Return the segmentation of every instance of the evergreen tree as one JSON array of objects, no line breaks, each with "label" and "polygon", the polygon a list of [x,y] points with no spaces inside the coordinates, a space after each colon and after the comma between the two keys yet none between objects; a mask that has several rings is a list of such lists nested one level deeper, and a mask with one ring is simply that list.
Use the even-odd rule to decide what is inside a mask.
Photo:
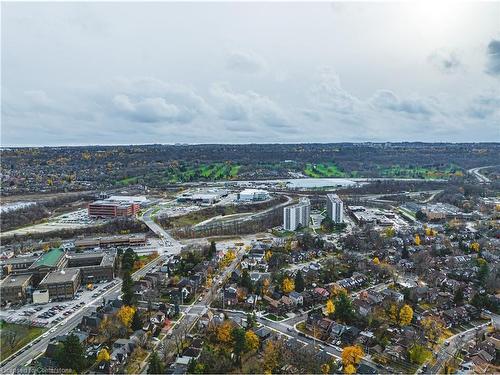
[{"label": "evergreen tree", "polygon": [[85,369],[86,365],[86,360],[85,353],[84,349],[76,335],[70,334],[62,344],[58,348],[55,358],[58,365],[64,368],[68,368],[80,373]]},{"label": "evergreen tree", "polygon": [[137,310],[136,310],[133,316],[131,325],[131,329],[134,331],[136,331],[142,329],[143,325],[143,323],[141,315],[139,311]]},{"label": "evergreen tree", "polygon": [[163,367],[159,357],[156,351],[155,351],[150,355],[148,369],[147,373],[150,374],[161,374],[163,371]]},{"label": "evergreen tree", "polygon": [[458,288],[454,295],[454,303],[458,305],[460,305],[463,303],[464,299],[464,295],[463,288]]},{"label": "evergreen tree", "polygon": [[401,259],[409,259],[409,252],[407,248],[407,246],[408,245],[404,244],[401,257],[403,258]]},{"label": "evergreen tree", "polygon": [[129,306],[133,306],[134,302],[134,296],[133,287],[134,283],[130,273],[129,271],[128,271],[124,273],[123,278],[122,284],[123,302],[124,304]]},{"label": "evergreen tree", "polygon": [[354,316],[354,310],[352,306],[352,301],[346,293],[340,293],[335,300],[335,316],[344,322],[348,322],[352,320]]},{"label": "evergreen tree", "polygon": [[243,329],[239,328],[234,328],[231,333],[232,334],[233,344],[233,353],[235,354],[236,360],[239,366],[241,367],[241,356],[244,351],[245,351],[246,347],[245,332]]},{"label": "evergreen tree", "polygon": [[295,291],[300,292],[304,291],[305,285],[301,270],[300,269],[297,273],[296,272],[294,284],[295,282]]},{"label": "evergreen tree", "polygon": [[244,287],[248,289],[249,293],[252,293],[254,288],[253,287],[253,283],[250,277],[248,270],[244,269],[240,278],[240,286]]},{"label": "evergreen tree", "polygon": [[216,254],[217,250],[215,241],[211,241],[208,255],[209,257],[210,258],[211,258]]}]

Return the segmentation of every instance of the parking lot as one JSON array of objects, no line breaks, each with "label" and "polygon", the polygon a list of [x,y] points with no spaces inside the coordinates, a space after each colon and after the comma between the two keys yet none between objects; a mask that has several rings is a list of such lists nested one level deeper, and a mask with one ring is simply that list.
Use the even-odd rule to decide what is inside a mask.
[{"label": "parking lot", "polygon": [[27,304],[19,308],[4,309],[0,310],[0,318],[10,323],[24,324],[42,327],[49,326],[60,322],[74,314],[79,309],[95,300],[104,292],[116,285],[117,281],[111,281],[98,284],[94,284],[94,290],[88,290],[82,285],[73,299],[59,302],[51,302],[41,305]]}]

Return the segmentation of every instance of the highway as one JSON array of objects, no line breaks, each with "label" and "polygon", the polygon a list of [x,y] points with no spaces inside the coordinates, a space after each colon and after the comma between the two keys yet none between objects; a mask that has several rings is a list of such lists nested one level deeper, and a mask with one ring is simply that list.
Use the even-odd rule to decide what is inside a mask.
[{"label": "highway", "polygon": [[489,165],[491,166],[486,166],[473,168],[468,170],[467,172],[472,175],[481,183],[490,183],[491,181],[490,179],[480,173],[479,171],[483,169],[491,168],[497,166],[495,165]]}]

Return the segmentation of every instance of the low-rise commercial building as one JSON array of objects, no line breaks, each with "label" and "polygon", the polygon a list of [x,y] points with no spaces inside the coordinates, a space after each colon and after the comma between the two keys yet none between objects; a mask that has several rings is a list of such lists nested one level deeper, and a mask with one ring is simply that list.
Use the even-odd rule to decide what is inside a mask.
[{"label": "low-rise commercial building", "polygon": [[124,246],[144,246],[146,243],[146,235],[142,234],[135,234],[131,235],[124,235],[110,236],[94,238],[85,238],[76,240],[74,244],[76,248],[82,249],[89,248],[101,247],[105,248],[107,247]]},{"label": "low-rise commercial building", "polygon": [[86,284],[113,280],[115,275],[114,273],[115,269],[116,256],[115,252],[90,252],[86,253],[76,253],[67,255],[68,261],[68,270],[78,268],[81,272],[81,276],[82,282]]},{"label": "low-rise commercial building", "polygon": [[25,303],[29,296],[30,288],[32,284],[32,275],[30,274],[20,275],[10,275],[8,276],[0,282],[0,294],[2,303],[8,302],[17,304],[18,303]]},{"label": "low-rise commercial building", "polygon": [[265,200],[269,198],[269,194],[266,190],[254,189],[246,189],[238,193],[237,197],[238,201],[248,202],[253,201],[261,201]]},{"label": "low-rise commercial building", "polygon": [[53,300],[73,299],[81,283],[81,271],[77,268],[68,268],[66,269],[49,272],[39,284],[38,290],[48,290],[50,299]]}]

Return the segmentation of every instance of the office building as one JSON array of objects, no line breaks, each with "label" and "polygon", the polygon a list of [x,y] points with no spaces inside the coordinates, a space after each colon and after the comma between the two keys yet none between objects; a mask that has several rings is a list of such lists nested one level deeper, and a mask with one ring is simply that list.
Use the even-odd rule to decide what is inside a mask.
[{"label": "office building", "polygon": [[342,223],[343,221],[343,203],[341,199],[339,198],[337,194],[328,194],[327,197],[327,214],[334,223]]},{"label": "office building", "polygon": [[307,227],[309,225],[310,213],[310,202],[308,198],[302,198],[297,204],[290,206],[284,208],[284,219],[283,229],[290,231],[295,231],[299,226],[303,227]]},{"label": "office building", "polygon": [[77,253],[67,254],[68,261],[67,270],[70,270],[78,268],[81,272],[81,276],[82,282],[86,284],[104,281],[110,281],[114,279],[114,274],[116,258],[116,252],[87,252],[85,253]]},{"label": "office building", "polygon": [[237,197],[238,201],[248,201],[246,202],[255,201],[261,201],[265,200],[269,198],[269,194],[267,191],[258,189],[246,189],[238,193]]},{"label": "office building", "polygon": [[66,269],[49,272],[39,284],[38,290],[48,290],[49,296],[51,300],[58,300],[73,299],[81,283],[81,271],[77,268],[68,268]]},{"label": "office building", "polygon": [[32,277],[31,273],[26,275],[10,275],[8,276],[0,282],[0,291],[1,299],[2,303],[8,302],[16,304],[26,302],[29,295],[30,287],[32,283]]},{"label": "office building", "polygon": [[89,217],[100,218],[104,218],[127,217],[134,216],[139,211],[140,205],[136,203],[125,201],[112,200],[111,198],[104,200],[99,200],[89,204],[88,207],[88,213]]}]

